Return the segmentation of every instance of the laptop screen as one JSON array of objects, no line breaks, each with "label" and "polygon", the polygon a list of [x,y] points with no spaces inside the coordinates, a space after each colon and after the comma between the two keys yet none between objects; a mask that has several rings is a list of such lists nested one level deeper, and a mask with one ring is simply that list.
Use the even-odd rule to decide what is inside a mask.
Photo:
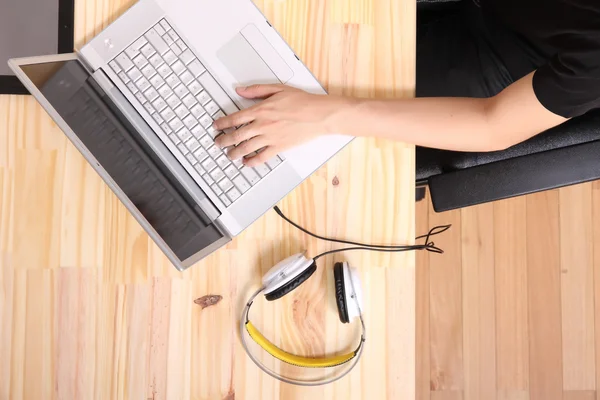
[{"label": "laptop screen", "polygon": [[22,69],[71,129],[177,256],[180,260],[184,260],[224,237],[156,156],[128,122],[111,108],[102,92],[96,88],[96,84],[87,72],[77,60],[63,61],[39,64],[21,65]]},{"label": "laptop screen", "polygon": [[7,64],[8,59],[22,57],[56,54],[58,49],[59,0],[0,0],[0,75],[13,75]]}]

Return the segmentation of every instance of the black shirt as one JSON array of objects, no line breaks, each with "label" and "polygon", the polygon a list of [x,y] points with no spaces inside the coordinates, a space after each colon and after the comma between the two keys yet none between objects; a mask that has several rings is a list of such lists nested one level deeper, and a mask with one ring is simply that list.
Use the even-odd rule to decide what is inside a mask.
[{"label": "black shirt", "polygon": [[600,0],[481,0],[481,7],[519,35],[536,49],[545,61],[534,74],[533,85],[537,98],[546,108],[554,113],[568,118],[578,116],[592,109],[600,108]]}]

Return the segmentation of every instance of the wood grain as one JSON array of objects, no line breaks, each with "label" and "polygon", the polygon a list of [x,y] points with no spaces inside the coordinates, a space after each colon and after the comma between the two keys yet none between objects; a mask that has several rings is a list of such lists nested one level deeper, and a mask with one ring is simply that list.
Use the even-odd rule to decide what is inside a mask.
[{"label": "wood grain", "polygon": [[[565,390],[594,390],[596,376],[595,369],[594,322],[593,249],[592,204],[592,191],[590,185],[576,185],[559,190],[561,235],[560,245],[563,352],[563,377]],[[577,331],[571,328],[577,326]]]},{"label": "wood grain", "polygon": [[494,204],[487,204],[477,207],[471,207],[461,211],[462,261],[463,333],[464,382],[464,400],[488,399],[492,400],[496,399],[496,329],[495,296],[494,233]]},{"label": "wood grain", "polygon": [[430,276],[430,299],[431,391],[462,391],[464,387],[463,345],[462,302],[461,245],[461,224],[460,211],[455,211],[439,214],[429,209],[429,225],[434,226],[448,224],[452,224],[452,228],[443,235],[435,240],[436,245],[444,249],[444,255],[434,254],[429,254]]},{"label": "wood grain", "polygon": [[529,373],[527,279],[527,260],[526,243],[523,239],[526,235],[526,215],[525,198],[521,197],[498,202],[494,204],[495,291],[496,311],[496,342],[497,386],[499,390],[512,391],[528,390]]},{"label": "wood grain", "polygon": [[[273,304],[258,300],[253,311],[254,322],[276,345],[306,355],[332,354],[355,345],[356,326],[341,326],[336,315],[331,268],[333,261],[346,259],[359,269],[363,282],[369,338],[361,365],[347,378],[325,388],[300,388],[282,384],[259,371],[244,354],[237,335],[238,320],[245,298],[258,286],[262,275],[277,261],[303,249],[314,255],[333,246],[310,238],[287,225],[271,211],[225,248],[183,273],[177,272],[36,102],[30,97],[2,96],[0,100],[0,353],[0,393],[0,399],[42,398],[97,399],[151,398],[156,399],[352,399],[372,398],[409,399],[415,397],[415,264],[413,252],[399,255],[355,253],[324,259],[314,277],[291,295]],[[267,0],[255,2],[329,91],[367,97],[405,97],[414,95],[415,1]],[[283,211],[302,225],[321,234],[371,242],[413,243],[414,239],[414,147],[380,140],[358,139],[279,203]],[[80,47],[134,3],[130,0],[76,0],[76,47]],[[274,370],[306,376],[319,371],[301,371],[259,355]],[[206,295],[221,295],[223,300],[204,309],[192,301]]]},{"label": "wood grain", "polygon": [[558,191],[530,195],[526,200],[527,212],[527,249],[529,332],[530,391],[532,400],[560,399],[563,391],[563,371],[561,295],[560,252],[560,228],[558,198]]}]

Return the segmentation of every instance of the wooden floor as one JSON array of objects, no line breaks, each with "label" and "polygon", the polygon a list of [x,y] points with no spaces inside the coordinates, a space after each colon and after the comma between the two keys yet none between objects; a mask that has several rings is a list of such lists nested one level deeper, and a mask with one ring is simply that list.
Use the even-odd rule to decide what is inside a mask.
[{"label": "wooden floor", "polygon": [[583,400],[600,399],[600,390],[596,383],[600,375],[600,321],[596,310],[600,310],[600,183],[597,182],[441,214],[433,213],[429,198],[417,205],[417,232],[423,232],[434,224],[453,223],[451,231],[434,241],[447,251],[444,255],[417,254],[417,399],[446,400],[466,399],[499,400]]}]

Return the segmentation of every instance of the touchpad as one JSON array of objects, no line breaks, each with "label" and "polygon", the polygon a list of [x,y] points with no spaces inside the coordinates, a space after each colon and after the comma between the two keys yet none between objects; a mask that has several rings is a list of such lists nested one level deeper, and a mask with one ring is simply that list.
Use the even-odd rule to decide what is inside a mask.
[{"label": "touchpad", "polygon": [[241,85],[245,86],[255,84],[284,83],[292,77],[293,73],[281,57],[266,39],[254,25],[250,25],[237,34],[226,44],[217,51],[217,56]]}]

